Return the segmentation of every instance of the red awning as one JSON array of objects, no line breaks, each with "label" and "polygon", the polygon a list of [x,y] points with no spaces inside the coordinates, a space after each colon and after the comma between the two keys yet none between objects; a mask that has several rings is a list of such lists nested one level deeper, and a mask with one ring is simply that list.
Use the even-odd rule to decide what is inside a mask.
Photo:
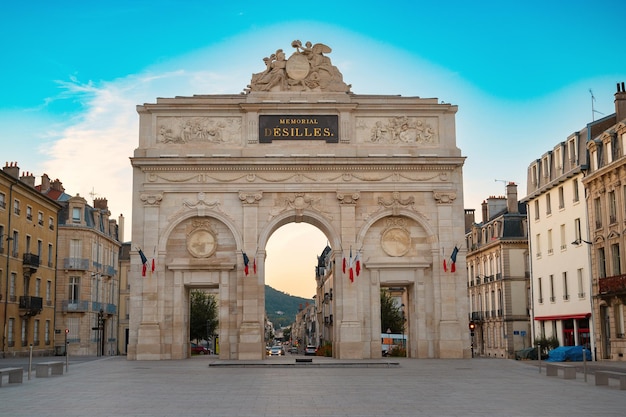
[{"label": "red awning", "polygon": [[542,316],[538,316],[533,319],[535,320],[541,321],[554,320],[578,319],[580,319],[591,318],[591,313],[582,313],[580,314],[572,314],[560,315]]}]

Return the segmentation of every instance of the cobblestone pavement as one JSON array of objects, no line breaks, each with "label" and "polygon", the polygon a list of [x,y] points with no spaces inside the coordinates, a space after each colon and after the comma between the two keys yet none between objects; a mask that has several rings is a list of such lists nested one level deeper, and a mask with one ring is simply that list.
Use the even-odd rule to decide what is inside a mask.
[{"label": "cobblestone pavement", "polygon": [[[343,361],[314,357],[313,364],[324,362],[325,366],[285,366],[295,362],[295,358],[289,356],[282,358],[269,358],[258,363],[245,362],[246,366],[209,366],[209,364],[226,364],[215,357],[196,357],[187,360],[165,361],[128,361],[123,357],[112,357],[77,363],[70,362],[68,373],[55,377],[27,379],[25,374],[23,384],[7,384],[6,379],[0,390],[0,416],[90,416],[222,416],[469,416],[626,416],[626,391],[620,391],[614,382],[608,387],[595,387],[592,371],[595,367],[617,366],[626,372],[626,366],[621,364],[588,363],[589,375],[585,383],[581,367],[576,380],[565,380],[559,377],[546,377],[544,368],[540,374],[537,362],[494,359],[442,360],[393,359],[399,364],[388,366],[363,366],[373,362]],[[0,367],[10,366],[10,361],[0,359]]]}]

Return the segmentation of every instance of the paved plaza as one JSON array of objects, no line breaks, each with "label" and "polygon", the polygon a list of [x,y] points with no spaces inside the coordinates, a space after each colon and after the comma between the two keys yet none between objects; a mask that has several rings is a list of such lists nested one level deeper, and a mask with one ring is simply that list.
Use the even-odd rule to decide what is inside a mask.
[{"label": "paved plaza", "polygon": [[[610,387],[595,387],[592,373],[585,382],[581,371],[574,381],[540,374],[536,362],[491,359],[441,360],[400,359],[387,366],[384,361],[342,361],[314,357],[311,365],[295,366],[295,357],[288,356],[257,362],[222,362],[214,357],[196,357],[186,360],[160,361],[128,361],[123,357],[112,357],[85,362],[69,363],[69,372],[61,376],[35,379],[34,370],[29,381],[25,373],[23,384],[4,384],[0,389],[0,416],[90,416],[333,416],[620,416],[626,413],[626,391],[620,391],[613,382]],[[0,367],[10,366],[14,360],[0,360]],[[591,363],[589,369],[601,365]]]}]

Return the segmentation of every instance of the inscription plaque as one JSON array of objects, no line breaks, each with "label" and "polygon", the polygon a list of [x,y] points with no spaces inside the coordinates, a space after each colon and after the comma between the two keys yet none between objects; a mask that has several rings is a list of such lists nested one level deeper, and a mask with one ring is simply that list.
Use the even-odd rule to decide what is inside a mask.
[{"label": "inscription plaque", "polygon": [[270,143],[274,140],[324,140],[328,143],[339,143],[338,115],[259,115],[259,143]]}]

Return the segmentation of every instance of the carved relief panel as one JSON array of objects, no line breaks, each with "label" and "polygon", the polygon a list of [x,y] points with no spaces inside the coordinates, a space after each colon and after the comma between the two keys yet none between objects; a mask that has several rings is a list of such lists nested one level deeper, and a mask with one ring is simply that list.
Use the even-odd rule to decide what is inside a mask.
[{"label": "carved relief panel", "polygon": [[231,117],[157,117],[157,136],[156,141],[158,144],[205,143],[218,145],[226,143],[229,144],[234,144],[239,142],[242,133],[242,123],[241,118]]},{"label": "carved relief panel", "polygon": [[378,144],[382,143],[397,144],[415,144],[427,146],[434,146],[439,144],[439,137],[438,120],[435,118],[417,117],[399,116],[397,117],[359,117],[356,121],[356,133],[357,143],[367,143]]}]

